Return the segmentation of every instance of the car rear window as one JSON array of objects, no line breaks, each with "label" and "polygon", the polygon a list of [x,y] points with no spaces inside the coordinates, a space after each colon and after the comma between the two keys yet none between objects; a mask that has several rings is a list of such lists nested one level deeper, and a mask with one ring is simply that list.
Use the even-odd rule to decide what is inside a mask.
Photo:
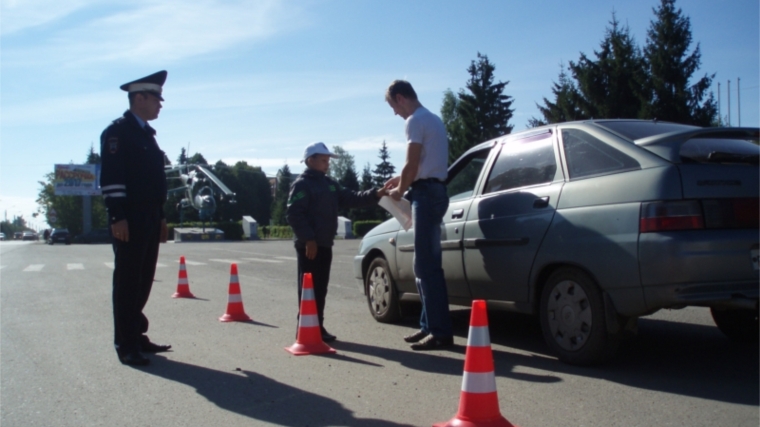
[{"label": "car rear window", "polygon": [[674,123],[653,121],[649,122],[645,121],[605,121],[594,123],[597,125],[613,131],[633,141],[653,136],[674,132],[680,132],[698,129],[699,127]]},{"label": "car rear window", "polygon": [[705,137],[697,137],[688,140],[681,145],[680,152],[681,160],[686,163],[721,163],[725,164],[734,163],[752,164],[757,165],[760,158],[760,147],[758,144],[758,139],[749,137],[745,138]]},{"label": "car rear window", "polygon": [[577,129],[562,129],[562,139],[570,180],[575,179],[640,169],[640,164],[634,159],[588,133]]}]

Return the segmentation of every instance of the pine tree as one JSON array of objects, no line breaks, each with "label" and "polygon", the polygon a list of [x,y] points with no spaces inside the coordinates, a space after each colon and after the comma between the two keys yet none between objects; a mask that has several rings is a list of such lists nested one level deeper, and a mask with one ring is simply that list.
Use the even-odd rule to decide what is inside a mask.
[{"label": "pine tree", "polygon": [[560,65],[559,81],[555,83],[552,91],[555,97],[554,103],[543,97],[544,106],[537,104],[537,107],[542,114],[543,118],[539,119],[533,118],[528,121],[529,128],[554,123],[558,123],[586,118],[581,112],[579,106],[579,94],[571,78],[565,72],[564,67]]},{"label": "pine tree", "polygon": [[395,175],[395,168],[388,160],[390,156],[388,151],[386,142],[383,141],[379,154],[380,162],[373,171],[373,180],[375,188],[384,186],[385,182]]},{"label": "pine tree", "polygon": [[[381,214],[380,210],[383,209],[376,206],[371,206],[355,209],[352,213],[351,221],[372,220],[381,218]],[[371,172],[371,167],[368,162],[363,169],[361,181],[359,185],[360,190],[364,191],[375,188],[374,179]]]},{"label": "pine tree", "polygon": [[582,118],[637,118],[641,110],[642,86],[644,73],[643,58],[627,26],[621,28],[614,12],[599,51],[594,51],[596,59],[592,60],[582,53],[578,63],[570,62],[569,67],[577,83],[577,92],[581,95],[576,104]]},{"label": "pine tree", "polygon": [[481,55],[478,51],[477,60],[473,60],[468,70],[470,77],[466,86],[468,93],[461,89],[458,95],[459,99],[457,107],[457,112],[462,122],[463,132],[463,145],[450,148],[449,159],[456,159],[469,148],[480,143],[499,136],[511,133],[513,126],[509,124],[514,110],[510,108],[513,102],[512,97],[502,93],[509,82],[502,82],[494,83],[494,73],[495,67],[488,59],[487,55]]},{"label": "pine tree", "polygon": [[[343,188],[354,191],[359,191],[360,186],[356,172],[353,165],[349,165],[350,167],[345,170],[342,176],[339,180],[339,182]],[[345,208],[341,208],[339,211],[339,215],[355,220],[356,213],[356,209]]]},{"label": "pine tree", "polygon": [[449,145],[449,154],[448,163],[450,164],[457,160],[460,154],[470,148],[465,139],[464,130],[464,126],[458,112],[459,98],[448,88],[444,93],[444,98],[441,110],[441,118],[446,129]]},{"label": "pine tree", "polygon": [[653,10],[657,20],[651,21],[644,53],[645,65],[648,75],[644,100],[646,101],[641,113],[642,117],[702,126],[710,126],[716,121],[717,108],[713,95],[708,92],[715,74],[698,79],[693,85],[689,85],[692,75],[698,70],[701,60],[699,43],[692,52],[688,52],[692,39],[690,20],[675,5],[675,0],[662,0],[659,8]]},{"label": "pine tree", "polygon": [[287,225],[286,214],[288,197],[289,197],[290,188],[293,178],[287,163],[282,168],[278,170],[277,177],[277,185],[274,198],[271,217],[274,225]]},{"label": "pine tree", "polygon": [[347,169],[355,167],[354,156],[350,155],[346,150],[339,146],[333,146],[333,153],[339,157],[331,159],[328,175],[339,181],[344,175]]}]

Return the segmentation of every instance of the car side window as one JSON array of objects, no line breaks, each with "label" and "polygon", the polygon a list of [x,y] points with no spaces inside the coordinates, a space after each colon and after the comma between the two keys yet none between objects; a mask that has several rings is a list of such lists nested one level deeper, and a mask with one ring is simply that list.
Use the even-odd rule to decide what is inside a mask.
[{"label": "car side window", "polygon": [[576,129],[562,129],[562,140],[570,179],[574,179],[635,169],[640,169],[640,164],[634,159],[586,132]]},{"label": "car side window", "polygon": [[467,198],[473,195],[477,181],[490,152],[491,147],[471,154],[466,158],[458,162],[449,172],[449,177],[447,185],[447,191],[450,201],[453,201]]},{"label": "car side window", "polygon": [[531,137],[507,142],[502,147],[498,157],[489,175],[484,194],[516,188],[553,182],[557,168],[551,132]]}]

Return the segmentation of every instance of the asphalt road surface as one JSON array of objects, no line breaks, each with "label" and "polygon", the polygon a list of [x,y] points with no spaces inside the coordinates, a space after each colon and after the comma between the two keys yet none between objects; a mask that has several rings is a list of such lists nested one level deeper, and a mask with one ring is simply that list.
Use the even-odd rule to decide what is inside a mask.
[{"label": "asphalt road surface", "polygon": [[[417,328],[413,316],[396,325],[378,324],[371,317],[351,271],[359,241],[336,241],[325,327],[338,337],[335,356],[294,356],[283,349],[295,342],[297,305],[295,255],[290,241],[162,244],[154,289],[145,311],[151,322],[149,334],[154,342],[171,344],[174,351],[151,356],[151,366],[137,369],[120,364],[112,347],[111,283],[113,255],[109,245],[46,245],[40,242],[0,242],[0,423],[3,427],[58,426],[359,426],[380,427],[427,426],[450,419],[457,413],[470,311],[468,307],[452,307],[457,346],[451,350],[422,353],[411,352],[401,338]],[[690,308],[676,311],[663,311],[639,320],[639,335],[624,345],[618,357],[603,367],[583,368],[562,364],[546,350],[537,321],[531,317],[492,311],[488,313],[500,412],[511,422],[522,427],[571,426],[759,426],[758,346],[734,345],[715,328],[707,309]],[[252,322],[219,323],[227,307],[230,265],[237,262],[244,307]],[[175,299],[179,256],[186,255],[190,289],[197,299]]]}]

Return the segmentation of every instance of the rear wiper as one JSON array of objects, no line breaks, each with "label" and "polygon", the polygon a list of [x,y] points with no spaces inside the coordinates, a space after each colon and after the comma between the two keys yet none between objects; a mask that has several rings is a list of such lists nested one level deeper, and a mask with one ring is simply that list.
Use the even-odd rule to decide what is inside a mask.
[{"label": "rear wiper", "polygon": [[754,154],[742,154],[722,152],[712,151],[707,157],[707,161],[715,163],[743,163],[756,165],[760,165],[760,155]]}]

